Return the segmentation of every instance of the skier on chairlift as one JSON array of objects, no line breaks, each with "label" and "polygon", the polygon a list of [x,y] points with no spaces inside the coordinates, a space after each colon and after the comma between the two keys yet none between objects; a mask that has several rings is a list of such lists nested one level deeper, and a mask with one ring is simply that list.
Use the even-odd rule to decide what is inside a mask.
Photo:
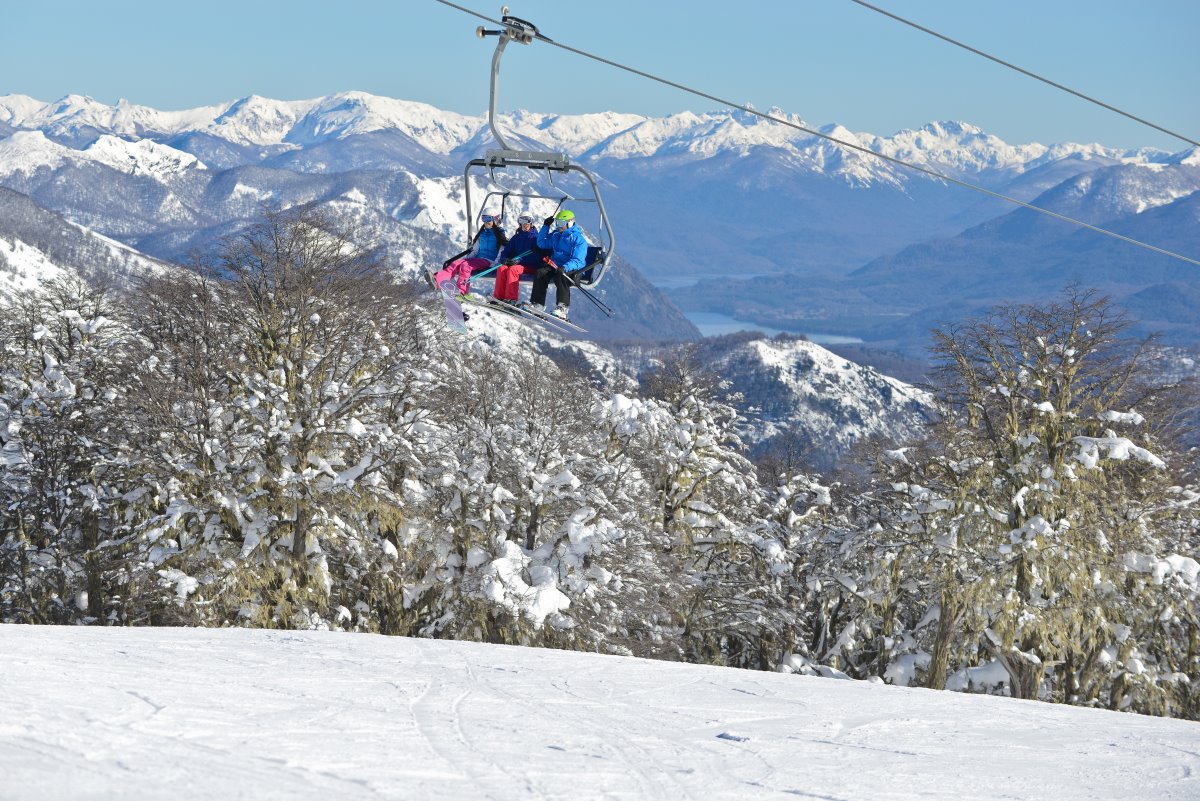
[{"label": "skier on chairlift", "polygon": [[546,218],[538,234],[538,247],[551,251],[535,275],[529,303],[523,306],[537,313],[544,313],[548,284],[554,282],[556,289],[556,306],[552,315],[564,320],[568,319],[571,280],[566,273],[582,270],[586,265],[588,242],[575,223],[575,213],[567,209],[561,209],[555,216]]},{"label": "skier on chairlift", "polygon": [[527,272],[533,275],[542,264],[543,251],[538,250],[538,231],[533,226],[534,219],[530,213],[521,213],[518,218],[518,228],[500,254],[500,265],[497,270],[493,295],[496,300],[506,304],[516,305],[519,298],[519,282],[522,275]]},{"label": "skier on chairlift", "polygon": [[500,214],[484,213],[481,217],[481,226],[472,242],[472,250],[469,254],[450,263],[434,274],[434,283],[440,289],[447,280],[454,279],[459,295],[467,295],[469,288],[470,278],[473,273],[487,270],[497,263],[500,251],[509,242],[500,225]]}]

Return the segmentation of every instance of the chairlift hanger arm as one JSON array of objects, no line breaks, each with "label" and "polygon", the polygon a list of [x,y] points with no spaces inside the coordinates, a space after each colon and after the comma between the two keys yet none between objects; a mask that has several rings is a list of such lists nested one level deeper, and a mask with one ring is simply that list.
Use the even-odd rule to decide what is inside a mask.
[{"label": "chairlift hanger arm", "polygon": [[525,44],[530,44],[536,39],[549,42],[553,41],[540,33],[536,25],[526,20],[510,15],[508,6],[501,6],[501,22],[504,28],[500,30],[489,30],[480,25],[475,32],[480,39],[489,36],[499,36]]},{"label": "chairlift hanger arm", "polygon": [[489,107],[489,125],[496,141],[502,150],[510,150],[496,123],[496,111],[498,92],[500,62],[505,48],[511,40],[527,45],[532,43],[535,38],[546,39],[540,35],[536,26],[525,20],[509,15],[507,5],[501,8],[501,22],[504,27],[499,30],[490,30],[480,25],[476,30],[476,35],[481,39],[490,36],[499,37],[492,59]]},{"label": "chairlift hanger arm", "polygon": [[570,162],[567,154],[520,150],[510,147],[497,124],[497,111],[500,62],[507,44],[512,41],[528,45],[536,39],[552,41],[540,34],[536,26],[527,21],[508,14],[508,6],[501,8],[501,22],[504,27],[498,30],[491,30],[479,25],[475,32],[479,38],[494,36],[499,38],[492,58],[488,116],[489,128],[500,149],[487,151],[485,158],[491,166],[546,166],[551,169],[566,169]]}]

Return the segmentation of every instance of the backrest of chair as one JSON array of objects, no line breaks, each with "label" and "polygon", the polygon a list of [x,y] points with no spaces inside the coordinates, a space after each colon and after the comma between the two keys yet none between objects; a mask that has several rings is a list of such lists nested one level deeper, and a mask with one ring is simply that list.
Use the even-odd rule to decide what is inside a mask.
[{"label": "backrest of chair", "polygon": [[602,247],[594,245],[588,245],[585,261],[585,268],[576,274],[576,280],[585,284],[589,284],[592,282],[594,267],[603,260],[605,254]]},{"label": "backrest of chair", "polygon": [[[589,286],[593,280],[595,267],[603,263],[606,254],[602,246],[589,245],[585,257],[585,268],[569,273],[578,283]],[[528,281],[533,280],[536,271],[532,268],[527,267],[524,273],[519,276],[519,280]],[[548,253],[548,251],[538,251],[542,253]]]}]

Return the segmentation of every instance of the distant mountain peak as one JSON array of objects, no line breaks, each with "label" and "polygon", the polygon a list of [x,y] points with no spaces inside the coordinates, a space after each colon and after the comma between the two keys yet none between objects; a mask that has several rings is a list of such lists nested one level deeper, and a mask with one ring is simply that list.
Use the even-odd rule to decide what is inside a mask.
[{"label": "distant mountain peak", "polygon": [[100,106],[104,105],[90,96],[71,93],[60,98],[54,105],[61,110],[67,110]]},{"label": "distant mountain peak", "polygon": [[77,162],[82,160],[76,151],[51,141],[39,129],[30,131],[17,131],[7,138],[0,140],[0,173],[16,173],[29,175],[42,168],[55,169],[67,162]]},{"label": "distant mountain peak", "polygon": [[1192,148],[1173,154],[1163,159],[1163,163],[1193,166],[1200,166],[1200,147],[1192,147]]},{"label": "distant mountain peak", "polygon": [[110,135],[104,135],[84,151],[84,155],[94,160],[133,175],[147,175],[160,178],[194,169],[208,169],[201,161],[191,154],[149,140],[129,141]]},{"label": "distant mountain peak", "polygon": [[29,117],[46,104],[29,96],[17,94],[0,95],[0,121],[9,124],[18,124]]},{"label": "distant mountain peak", "polygon": [[823,467],[831,467],[838,455],[870,437],[916,433],[931,415],[932,397],[926,392],[840,357],[819,345],[801,338],[761,338],[728,347],[714,341],[707,355],[718,372],[739,387],[755,388],[744,397],[747,406],[757,409],[755,431],[748,436],[749,443],[757,448],[791,427],[800,427],[821,445],[812,452],[829,461]]},{"label": "distant mountain peak", "polygon": [[984,130],[967,122],[959,121],[934,121],[923,126],[922,130],[945,135],[954,136],[974,136],[984,134]]}]

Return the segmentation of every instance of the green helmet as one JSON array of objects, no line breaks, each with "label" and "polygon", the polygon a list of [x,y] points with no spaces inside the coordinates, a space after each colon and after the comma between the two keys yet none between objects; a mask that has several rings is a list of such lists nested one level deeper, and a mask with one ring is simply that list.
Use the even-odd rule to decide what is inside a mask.
[{"label": "green helmet", "polygon": [[572,220],[575,218],[575,214],[571,211],[567,209],[562,209],[556,214],[555,219],[558,220]]}]

